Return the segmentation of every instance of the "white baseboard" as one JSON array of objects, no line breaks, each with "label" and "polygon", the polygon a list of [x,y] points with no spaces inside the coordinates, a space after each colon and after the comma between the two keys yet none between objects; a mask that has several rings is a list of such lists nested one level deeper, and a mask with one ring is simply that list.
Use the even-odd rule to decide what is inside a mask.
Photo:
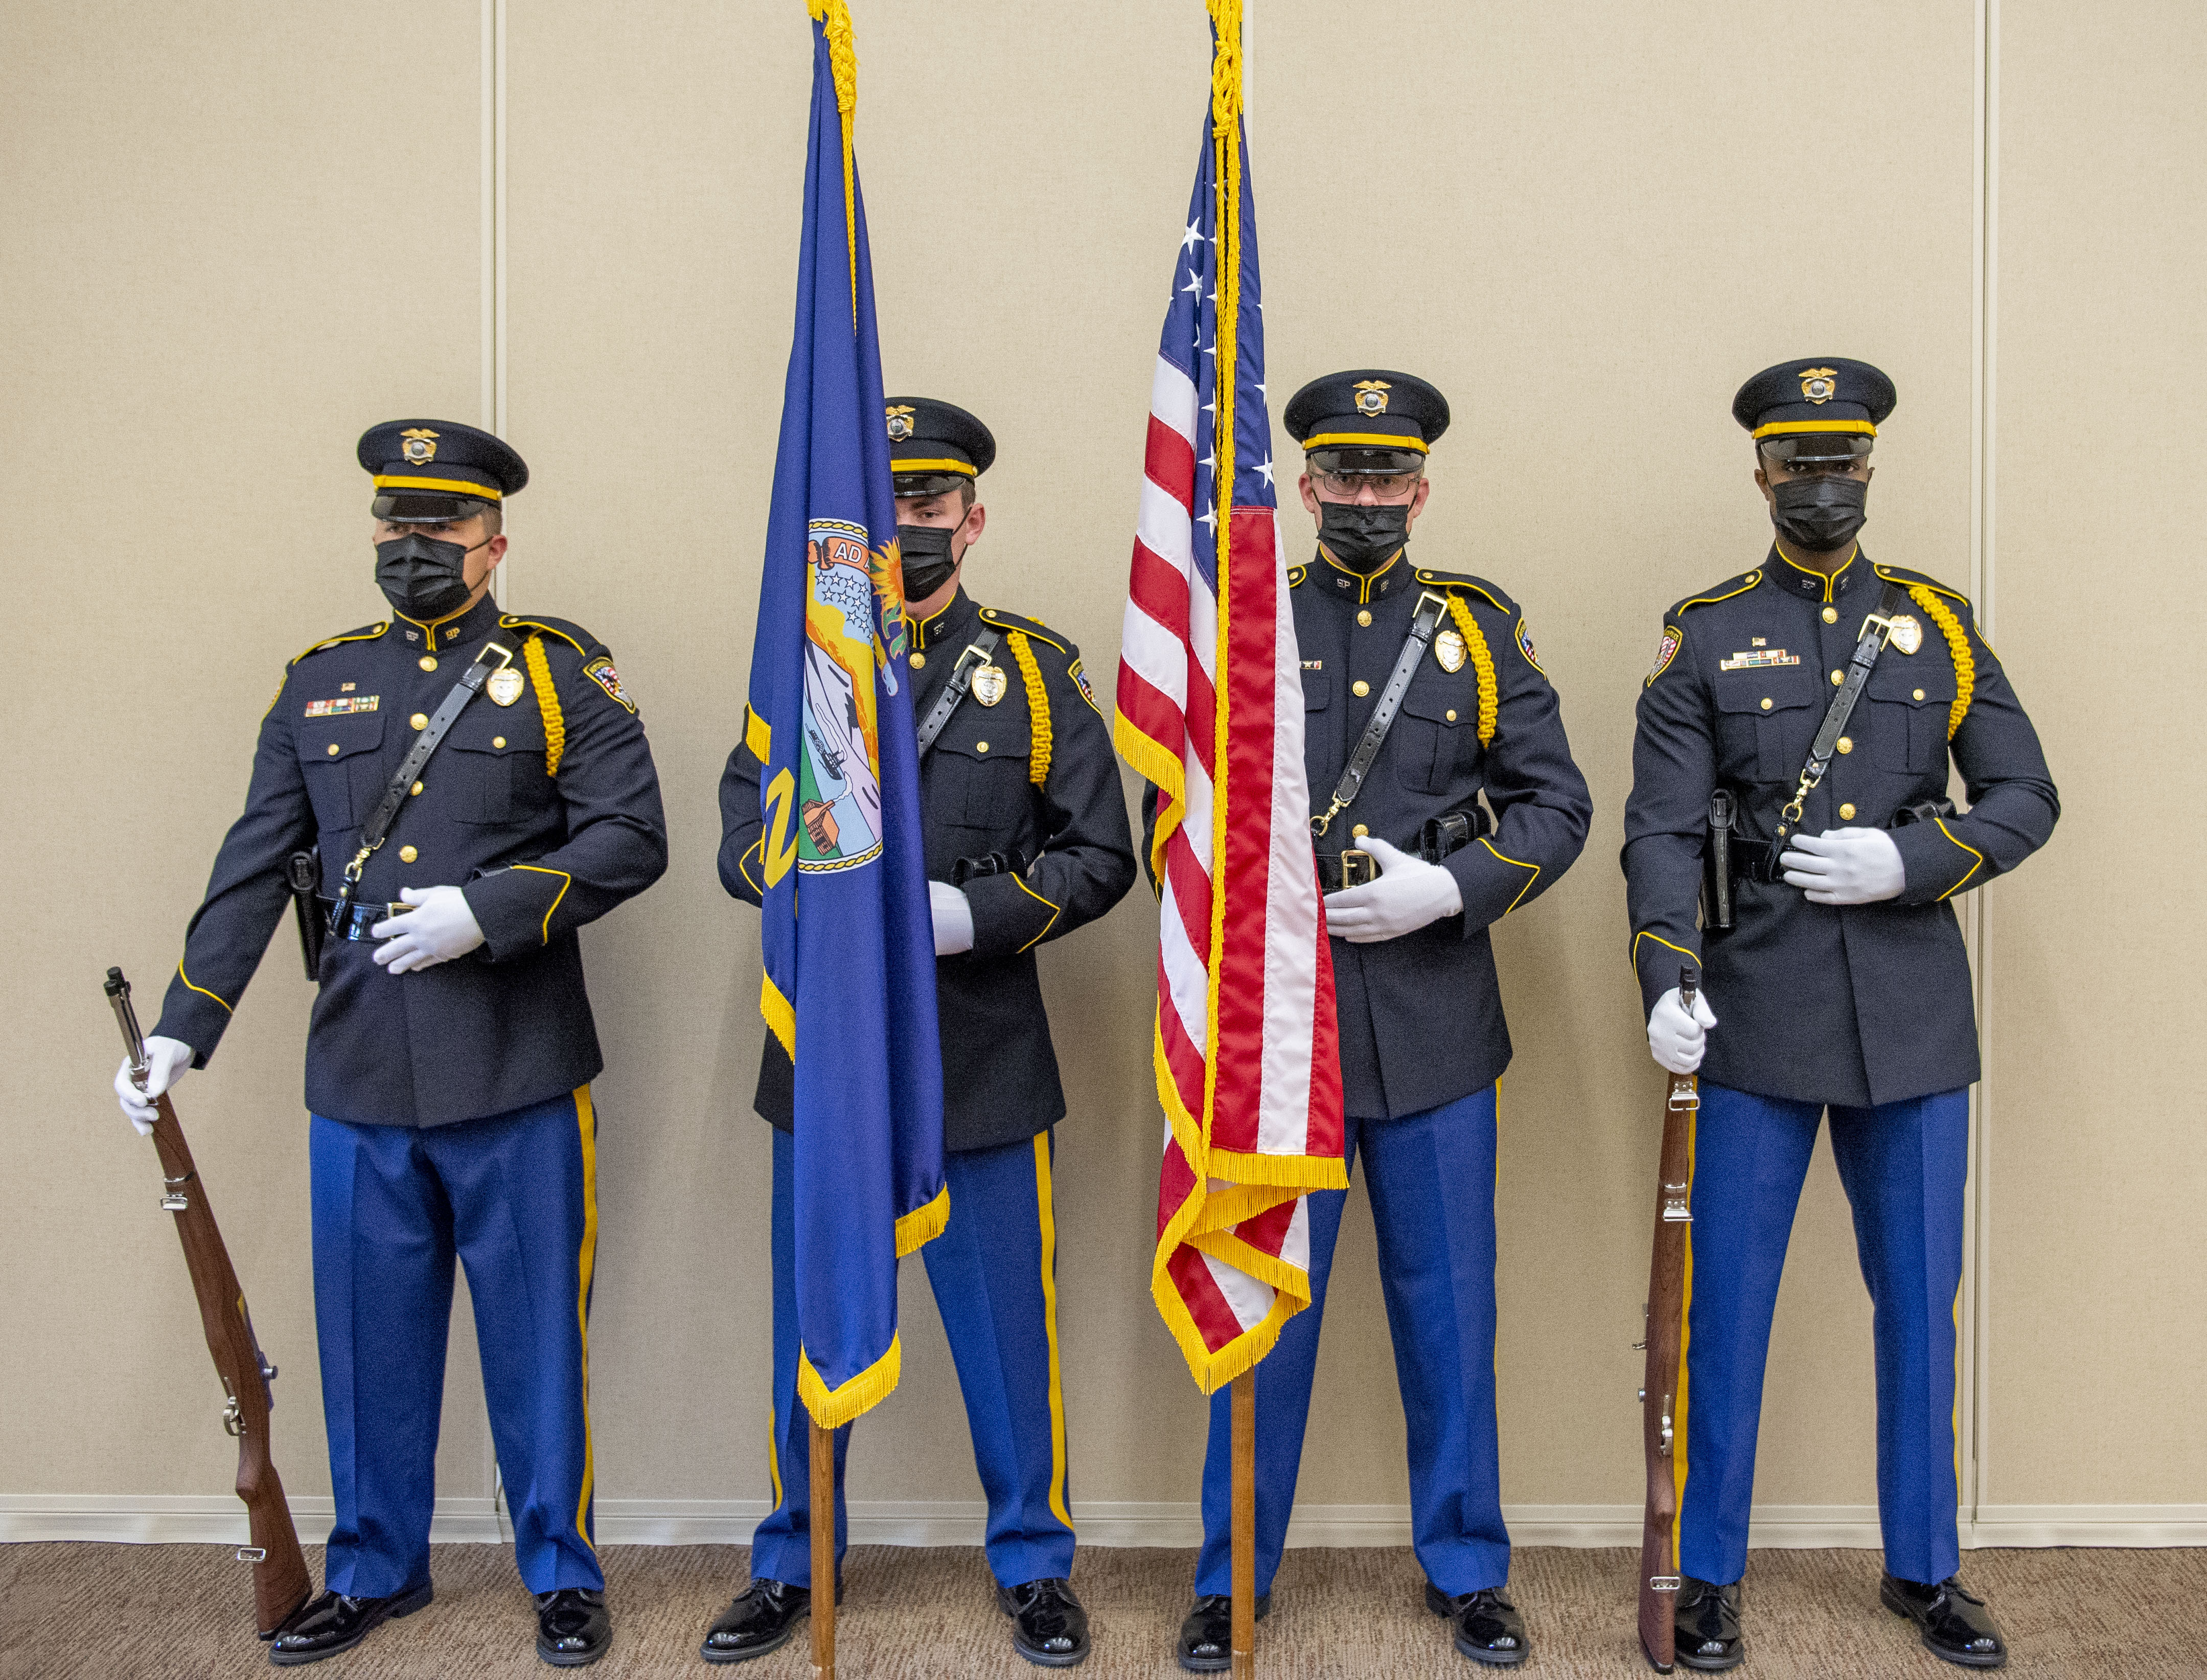
[{"label": "white baseboard", "polygon": [[[248,1537],[243,1509],[229,1496],[0,1494],[0,1542],[78,1540],[115,1542],[242,1544]],[[1965,1548],[2069,1546],[2156,1547],[2207,1546],[2207,1505],[1986,1506],[1961,1524]],[[597,1539],[603,1545],[745,1545],[769,1508],[764,1500],[598,1500],[595,1510]],[[984,1534],[985,1508],[978,1502],[858,1501],[848,1508],[853,1543],[915,1545],[979,1545]],[[1074,1504],[1076,1527],[1084,1545],[1193,1547],[1200,1542],[1199,1507],[1193,1502],[1091,1502]],[[1504,1508],[1512,1539],[1519,1546],[1636,1546],[1642,1526],[1639,1508],[1622,1505],[1536,1505]],[[1881,1539],[1875,1506],[1757,1506],[1750,1524],[1749,1545],[1758,1547],[1877,1547]],[[1410,1539],[1408,1508],[1396,1505],[1298,1505],[1287,1535],[1289,1546],[1407,1546]],[[430,1538],[437,1543],[498,1543],[510,1537],[490,1499],[458,1498],[438,1500]],[[301,1498],[290,1502],[304,1539],[317,1541],[334,1516],[329,1498]]]}]

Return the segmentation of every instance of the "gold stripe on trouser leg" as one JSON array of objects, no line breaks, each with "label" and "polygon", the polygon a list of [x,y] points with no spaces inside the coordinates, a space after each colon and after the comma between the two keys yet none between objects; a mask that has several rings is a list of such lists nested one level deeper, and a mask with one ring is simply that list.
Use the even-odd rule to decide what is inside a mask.
[{"label": "gold stripe on trouser leg", "polygon": [[[1684,1231],[1684,1254],[1679,1316],[1679,1347],[1676,1389],[1672,1411],[1673,1438],[1674,1504],[1672,1544],[1673,1573],[1683,1573],[1683,1516],[1689,1471],[1687,1426],[1690,1312],[1693,1281],[1693,1223],[1690,1218]],[[1698,1115],[1698,1109],[1687,1111],[1688,1139],[1687,1187],[1689,1211],[1692,1209]]]},{"label": "gold stripe on trouser leg", "polygon": [[594,1485],[594,1456],[589,1414],[588,1313],[598,1232],[598,1214],[595,1181],[595,1114],[589,1085],[574,1091],[582,1153],[584,1226],[578,1257],[577,1320],[580,1335],[583,1424],[584,1432],[585,1460],[576,1515],[577,1531],[595,1555],[595,1542],[589,1522]]},{"label": "gold stripe on trouser leg", "polygon": [[783,1489],[779,1470],[779,1456],[778,1410],[770,1402],[769,1411],[769,1465],[774,1510],[781,1509],[783,1499]]},{"label": "gold stripe on trouser leg", "polygon": [[1068,1462],[1055,1280],[1056,1239],[1050,1133],[1046,1130],[1033,1138],[1040,1256],[1040,1270],[1049,1360],[1049,1386],[1053,1458],[1050,1499],[1052,1513],[1070,1530],[1074,1528],[1065,1498]]}]

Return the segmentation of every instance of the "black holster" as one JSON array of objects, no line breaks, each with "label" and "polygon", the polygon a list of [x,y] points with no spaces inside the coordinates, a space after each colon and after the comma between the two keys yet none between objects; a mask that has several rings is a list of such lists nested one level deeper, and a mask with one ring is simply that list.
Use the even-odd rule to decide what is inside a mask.
[{"label": "black holster", "polygon": [[[1491,822],[1484,808],[1476,805],[1426,820],[1421,826],[1415,851],[1425,861],[1436,864],[1491,831]],[[1352,846],[1339,853],[1318,852],[1316,859],[1320,887],[1323,892],[1334,892],[1378,879],[1376,861],[1360,847]]]},{"label": "black holster", "polygon": [[1025,874],[1025,866],[1017,848],[1007,851],[992,852],[981,857],[960,858],[952,866],[950,885],[960,888],[973,879],[1003,874]]},{"label": "black holster", "polygon": [[291,891],[307,978],[318,983],[325,937],[328,929],[326,912],[320,898],[320,871],[318,847],[292,853],[286,861],[286,883]]}]

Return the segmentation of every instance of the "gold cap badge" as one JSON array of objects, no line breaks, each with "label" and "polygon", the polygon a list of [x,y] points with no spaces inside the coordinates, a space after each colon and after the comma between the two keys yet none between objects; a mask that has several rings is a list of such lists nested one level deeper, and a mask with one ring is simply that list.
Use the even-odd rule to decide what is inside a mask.
[{"label": "gold cap badge", "polygon": [[912,437],[913,427],[911,416],[916,410],[908,405],[891,405],[887,410],[887,433],[892,442],[902,442]]},{"label": "gold cap badge", "polygon": [[426,428],[410,428],[402,432],[402,456],[410,463],[419,465],[431,461],[436,453],[438,433]]},{"label": "gold cap badge", "polygon": [[1355,404],[1359,413],[1367,416],[1378,416],[1385,412],[1388,404],[1389,383],[1382,380],[1363,380],[1356,383],[1355,388],[1357,392]]},{"label": "gold cap badge", "polygon": [[1837,370],[1821,367],[1803,370],[1798,376],[1801,381],[1803,396],[1809,402],[1820,405],[1832,399],[1836,393]]}]

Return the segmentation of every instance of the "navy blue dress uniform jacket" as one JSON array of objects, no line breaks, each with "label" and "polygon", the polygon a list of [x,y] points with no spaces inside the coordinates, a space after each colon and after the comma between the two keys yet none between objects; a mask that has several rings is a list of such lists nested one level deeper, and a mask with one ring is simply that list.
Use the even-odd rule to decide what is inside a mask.
[{"label": "navy blue dress uniform jacket", "polygon": [[[1037,622],[974,604],[961,588],[934,619],[912,623],[915,718],[924,719],[942,691],[963,650],[985,626],[999,637],[990,661],[1006,679],[996,704],[969,691],[921,762],[924,858],[929,879],[951,882],[960,861],[1001,855],[1015,867],[963,882],[975,928],[972,950],[937,960],[946,1150],[978,1150],[1030,1139],[1064,1116],[1065,1102],[1039,985],[1034,948],[1100,918],[1127,893],[1135,876],[1131,835],[1114,749],[1072,643]],[[760,759],[746,743],[732,752],[721,784],[721,878],[731,894],[755,904],[762,902]],[[778,1039],[767,1033],[754,1105],[777,1130],[792,1129],[793,1069]],[[1013,637],[1022,637],[1046,702],[1039,719],[1030,702],[1027,671],[1016,654]]]},{"label": "navy blue dress uniform jacket", "polygon": [[[1369,943],[1331,941],[1345,1108],[1359,1118],[1391,1118],[1425,1111],[1484,1089],[1504,1072],[1512,1054],[1487,930],[1549,889],[1581,853],[1591,816],[1590,794],[1570,755],[1556,692],[1540,668],[1520,608],[1496,585],[1471,577],[1412,567],[1407,550],[1371,579],[1339,568],[1321,550],[1311,564],[1289,572],[1305,697],[1306,766],[1314,814],[1325,812],[1408,638],[1420,599],[1429,591],[1462,602],[1478,629],[1492,672],[1493,733],[1480,744],[1482,663],[1470,649],[1453,673],[1439,659],[1440,633],[1420,660],[1391,731],[1357,797],[1314,842],[1322,858],[1357,846],[1356,826],[1415,856],[1427,819],[1477,810],[1482,795],[1493,816],[1493,831],[1439,861],[1457,881],[1464,911],[1399,938]],[[1454,613],[1442,616],[1438,632],[1456,632]]]},{"label": "navy blue dress uniform jacket", "polygon": [[[1968,1085],[1980,1073],[1971,978],[1953,900],[2014,867],[2049,839],[2060,808],[2036,732],[1964,597],[1923,574],[1872,563],[1860,553],[1831,581],[1788,562],[1774,547],[1761,566],[1672,607],[1641,700],[1623,854],[1635,966],[1648,1010],[1677,982],[1683,960],[1700,964],[1719,1027],[1711,1032],[1702,1074],[1720,1085],[1761,1095],[1830,1104],[1879,1105]],[[1843,672],[1887,580],[1927,589],[1965,640],[1969,708],[1948,740],[1963,667],[1935,618],[1913,601],[1905,610],[1922,631],[1915,653],[1890,643],[1880,656],[1821,786],[1809,794],[1797,831],[1811,835],[1843,827],[1890,828],[1906,870],[1898,899],[1857,906],[1816,906],[1791,885],[1738,882],[1733,930],[1704,940],[1696,911],[1711,792],[1720,786],[1735,794],[1740,836],[1767,842],[1792,791]],[[1947,795],[1950,756],[1971,802],[1966,814],[1892,825],[1898,811]]]},{"label": "navy blue dress uniform jacket", "polygon": [[486,943],[460,958],[394,978],[371,960],[374,941],[326,941],[306,1060],[306,1103],[311,1112],[355,1123],[434,1126],[496,1115],[562,1095],[588,1083],[602,1069],[576,930],[651,884],[667,867],[667,833],[655,771],[642,725],[600,643],[565,620],[503,616],[487,597],[461,614],[426,625],[401,618],[322,642],[293,661],[262,723],[244,812],[224,839],[156,1031],[192,1045],[197,1067],[211,1057],[290,900],[284,866],[290,854],[319,843],[325,893],[333,896],[365,822],[416,738],[412,722],[434,713],[494,630],[523,646],[522,692],[506,707],[480,693],[459,714],[363,871],[357,902],[397,900],[404,887],[461,886]]}]

